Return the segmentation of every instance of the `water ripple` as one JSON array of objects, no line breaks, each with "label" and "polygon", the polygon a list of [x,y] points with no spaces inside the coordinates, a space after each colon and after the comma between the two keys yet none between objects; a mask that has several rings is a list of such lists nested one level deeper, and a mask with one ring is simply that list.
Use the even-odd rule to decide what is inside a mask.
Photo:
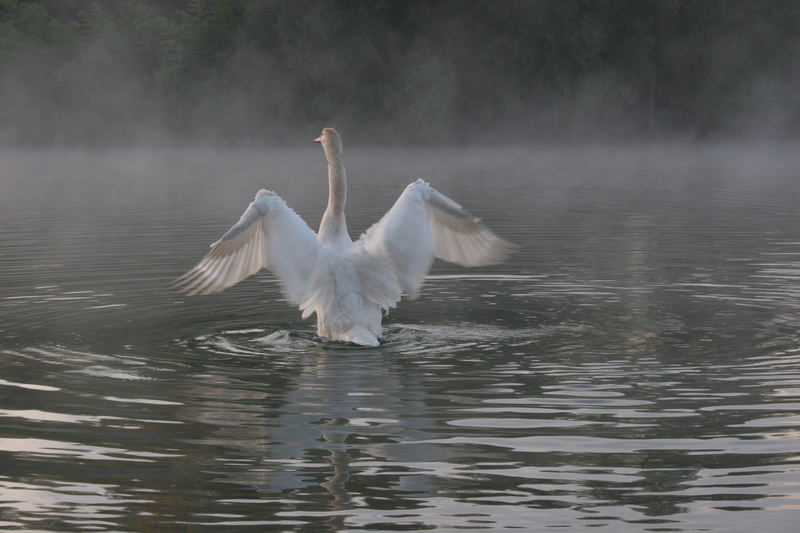
[{"label": "water ripple", "polygon": [[[597,150],[553,148],[530,151],[478,149],[431,154],[363,151],[362,188],[355,188],[348,217],[356,235],[383,213],[409,164],[437,172],[436,185],[482,215],[489,225],[521,246],[507,264],[474,271],[437,264],[417,300],[405,301],[387,315],[382,346],[365,348],[324,341],[284,300],[273,277],[260,274],[217,296],[187,298],[166,289],[239,214],[256,190],[269,184],[309,220],[318,218],[323,193],[307,186],[318,167],[318,151],[174,151],[9,155],[16,162],[0,183],[0,204],[7,216],[0,243],[0,529],[11,531],[306,531],[511,529],[600,527],[616,532],[720,530],[794,532],[800,507],[800,340],[800,252],[796,165],[755,167],[749,151],[616,150],[610,159]],[[265,178],[263,168],[283,171]]]}]

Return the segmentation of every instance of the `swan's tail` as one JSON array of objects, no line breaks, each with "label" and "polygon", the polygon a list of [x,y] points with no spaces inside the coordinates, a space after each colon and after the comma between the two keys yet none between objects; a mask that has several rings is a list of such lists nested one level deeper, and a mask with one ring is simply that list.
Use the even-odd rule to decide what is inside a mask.
[{"label": "swan's tail", "polygon": [[347,331],[338,335],[336,340],[339,340],[365,346],[377,347],[380,343],[376,336],[371,333],[368,329],[360,325],[355,325]]}]

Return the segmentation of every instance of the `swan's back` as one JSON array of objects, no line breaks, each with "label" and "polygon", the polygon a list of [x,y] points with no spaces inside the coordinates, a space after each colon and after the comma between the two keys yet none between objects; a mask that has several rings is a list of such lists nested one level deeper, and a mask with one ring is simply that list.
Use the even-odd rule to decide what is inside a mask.
[{"label": "swan's back", "polygon": [[370,345],[377,345],[377,340],[381,335],[381,320],[383,312],[395,306],[402,296],[402,289],[397,277],[389,265],[365,252],[361,244],[352,244],[345,248],[323,246],[309,284],[309,292],[300,305],[304,319],[316,313],[318,324],[318,334],[330,338]]}]

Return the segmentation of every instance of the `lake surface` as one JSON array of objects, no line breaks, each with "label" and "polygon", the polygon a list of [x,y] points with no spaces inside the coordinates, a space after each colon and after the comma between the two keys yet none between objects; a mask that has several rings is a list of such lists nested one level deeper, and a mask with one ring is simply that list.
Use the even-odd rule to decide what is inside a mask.
[{"label": "lake surface", "polygon": [[354,237],[378,219],[412,178],[424,177],[521,247],[502,265],[471,270],[437,262],[419,300],[404,302],[386,316],[384,345],[370,350],[320,342],[311,323],[284,302],[273,278],[264,272],[219,295],[188,298],[168,290],[168,283],[194,264],[241,213],[259,187],[273,188],[316,228],[327,196],[323,155],[317,145],[291,150],[65,150],[0,152],[0,531],[199,531],[264,532],[546,530],[795,532],[800,517],[800,153],[797,145],[562,147],[426,150],[347,150],[350,185],[348,220]]}]

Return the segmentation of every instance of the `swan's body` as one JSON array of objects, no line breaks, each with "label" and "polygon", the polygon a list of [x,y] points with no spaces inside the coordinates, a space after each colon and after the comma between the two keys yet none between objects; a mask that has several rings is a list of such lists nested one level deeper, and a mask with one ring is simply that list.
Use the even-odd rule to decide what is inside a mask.
[{"label": "swan's body", "polygon": [[416,296],[435,257],[466,266],[478,266],[499,262],[508,254],[511,244],[495,235],[459,205],[420,179],[409,185],[386,215],[353,243],[348,233],[344,212],[346,200],[346,179],[340,138],[333,128],[325,128],[319,139],[328,160],[329,200],[317,235],[275,192],[261,190],[234,226],[212,245],[206,257],[176,282],[188,294],[207,294],[222,291],[266,267],[278,277],[287,299],[302,310],[304,318],[316,313],[318,335],[334,340],[376,347],[381,336],[382,311],[395,307],[404,291],[412,298]]}]

